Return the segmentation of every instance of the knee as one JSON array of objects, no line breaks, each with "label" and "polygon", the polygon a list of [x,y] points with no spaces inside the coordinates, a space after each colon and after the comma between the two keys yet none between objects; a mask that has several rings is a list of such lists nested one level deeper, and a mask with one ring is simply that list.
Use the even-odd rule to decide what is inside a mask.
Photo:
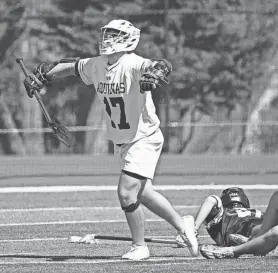
[{"label": "knee", "polygon": [[137,202],[130,203],[130,204],[126,206],[122,206],[122,210],[127,213],[131,213],[135,211],[139,207],[141,203],[140,204],[140,200],[135,201]]},{"label": "knee", "polygon": [[118,195],[121,206],[123,211],[126,212],[133,212],[140,206],[140,202],[138,199],[136,192],[135,193],[129,189],[127,189],[124,187],[118,187]]},{"label": "knee", "polygon": [[278,244],[278,226],[275,226],[266,233],[266,237],[269,241],[273,242],[277,242]]},{"label": "knee", "polygon": [[134,194],[132,194],[132,189],[121,186],[121,188],[119,185],[118,190],[118,197],[120,202],[122,206],[126,206],[130,203],[134,201],[135,201],[134,198]]},{"label": "knee", "polygon": [[135,182],[136,181],[120,181],[117,192],[118,193],[118,197],[121,204],[121,205],[125,207],[131,204],[136,202],[138,198],[138,193],[140,189],[140,184]]}]

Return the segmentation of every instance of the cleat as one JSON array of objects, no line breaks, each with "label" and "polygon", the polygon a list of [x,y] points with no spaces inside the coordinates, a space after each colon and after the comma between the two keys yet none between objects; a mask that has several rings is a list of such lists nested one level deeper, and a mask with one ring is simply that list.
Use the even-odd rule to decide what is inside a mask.
[{"label": "cleat", "polygon": [[194,217],[190,215],[183,217],[184,223],[184,228],[183,230],[179,232],[177,244],[182,246],[183,248],[186,244],[192,256],[198,256],[198,243],[196,235],[194,219]]},{"label": "cleat", "polygon": [[146,244],[145,246],[132,245],[130,249],[127,253],[122,256],[122,259],[126,259],[131,260],[138,261],[142,260],[147,259],[150,257],[150,253],[148,248]]},{"label": "cleat", "polygon": [[234,255],[232,247],[220,247],[213,245],[202,245],[200,249],[200,251],[201,255],[207,259],[223,259],[238,258]]},{"label": "cleat", "polygon": [[244,235],[236,234],[230,234],[229,237],[228,242],[229,240],[229,245],[231,246],[235,246],[243,244],[247,242],[248,242],[248,237],[242,236]]},{"label": "cleat", "polygon": [[182,248],[188,247],[187,246],[183,239],[182,239],[181,235],[177,235],[175,239],[177,243],[177,247]]},{"label": "cleat", "polygon": [[[175,239],[177,243],[177,247],[179,248],[183,248],[187,247],[187,246],[184,241],[180,235],[177,235],[177,237]],[[195,231],[195,236],[198,237],[199,235],[198,231],[196,229]]]}]

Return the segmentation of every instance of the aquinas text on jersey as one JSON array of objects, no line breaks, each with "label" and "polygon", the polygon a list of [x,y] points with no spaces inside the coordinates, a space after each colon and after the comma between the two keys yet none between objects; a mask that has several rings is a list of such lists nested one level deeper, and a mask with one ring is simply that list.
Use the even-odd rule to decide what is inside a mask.
[{"label": "aquinas text on jersey", "polygon": [[97,91],[98,93],[105,94],[122,94],[126,92],[126,90],[124,82],[116,83],[105,83],[101,82],[98,84]]}]

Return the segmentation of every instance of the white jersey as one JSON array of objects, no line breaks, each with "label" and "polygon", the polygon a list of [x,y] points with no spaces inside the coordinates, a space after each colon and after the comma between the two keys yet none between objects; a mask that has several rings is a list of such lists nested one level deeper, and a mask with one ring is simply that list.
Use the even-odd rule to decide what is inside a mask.
[{"label": "white jersey", "polygon": [[89,85],[93,84],[104,108],[106,113],[106,122],[108,138],[116,144],[130,143],[152,134],[159,126],[160,122],[156,114],[155,107],[152,98],[151,92],[140,93],[140,88],[139,81],[144,71],[151,65],[151,61],[133,53],[129,54],[124,54],[115,64],[108,66],[108,57],[104,55],[86,59],[80,59],[78,69],[81,77],[85,84]]}]

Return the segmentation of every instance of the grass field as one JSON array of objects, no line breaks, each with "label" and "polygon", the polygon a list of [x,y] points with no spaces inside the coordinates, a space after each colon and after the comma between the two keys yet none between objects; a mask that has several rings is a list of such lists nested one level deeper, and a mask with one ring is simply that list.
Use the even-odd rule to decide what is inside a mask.
[{"label": "grass field", "polygon": [[[277,258],[274,254],[263,257],[244,256],[236,260],[206,260],[200,256],[192,259],[187,249],[178,248],[172,245],[149,244],[151,255],[149,260],[141,262],[124,261],[119,258],[129,249],[129,242],[107,241],[101,241],[95,245],[80,245],[68,243],[68,238],[73,235],[84,235],[88,233],[107,235],[130,236],[123,214],[119,207],[115,189],[118,177],[114,175],[102,175],[100,176],[77,176],[6,178],[0,179],[0,226],[1,230],[0,247],[0,272],[39,272],[43,273],[58,272],[74,273],[93,272],[129,272],[249,272],[277,272]],[[245,188],[253,207],[264,211],[270,197],[277,185],[278,174],[248,175],[208,175],[180,176],[170,175],[158,176],[154,182],[157,189],[165,195],[182,215],[189,214],[195,215],[202,200],[209,194],[218,194],[228,185],[239,185]],[[176,234],[174,229],[167,223],[146,210],[146,237],[173,239]],[[200,244],[212,242],[203,228],[200,234]]]}]

